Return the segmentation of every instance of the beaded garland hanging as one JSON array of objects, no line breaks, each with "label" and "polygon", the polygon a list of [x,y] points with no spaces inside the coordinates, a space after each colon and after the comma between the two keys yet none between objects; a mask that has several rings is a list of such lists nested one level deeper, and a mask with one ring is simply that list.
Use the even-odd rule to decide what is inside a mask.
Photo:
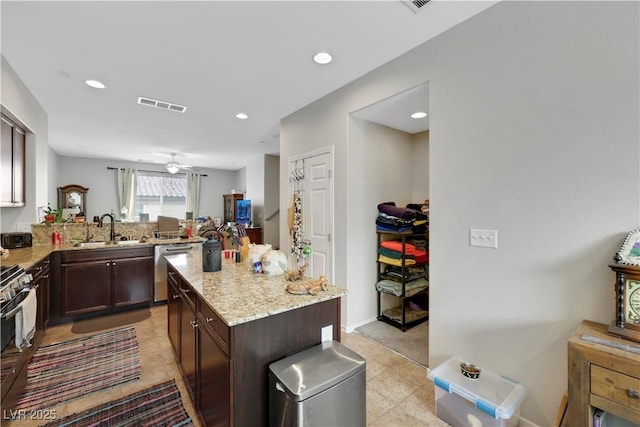
[{"label": "beaded garland hanging", "polygon": [[302,199],[299,193],[297,191],[294,195],[294,215],[292,235],[293,243],[291,248],[291,252],[295,257],[297,262],[299,263],[303,255],[303,248],[302,225]]}]

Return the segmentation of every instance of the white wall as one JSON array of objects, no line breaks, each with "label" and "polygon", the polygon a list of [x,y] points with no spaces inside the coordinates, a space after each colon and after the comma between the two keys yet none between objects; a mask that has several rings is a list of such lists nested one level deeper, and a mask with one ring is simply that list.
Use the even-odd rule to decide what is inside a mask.
[{"label": "white wall", "polygon": [[246,188],[244,198],[245,199],[251,200],[251,220],[255,223],[262,223],[264,208],[264,195],[265,189],[264,185],[265,163],[265,156],[261,154],[249,160],[245,169],[246,173]]},{"label": "white wall", "polygon": [[411,169],[412,175],[412,188],[413,192],[412,201],[415,203],[419,203],[429,198],[429,131],[421,132],[412,136],[413,146]]},{"label": "white wall", "polygon": [[265,243],[270,243],[275,248],[280,247],[280,231],[279,227],[280,215],[279,204],[280,194],[279,187],[280,157],[273,155],[265,155],[264,193],[264,211],[262,223],[263,229],[263,238]]},{"label": "white wall", "polygon": [[[81,185],[90,188],[87,197],[87,214],[89,218],[118,209],[116,171],[107,169],[107,167],[125,168],[135,168],[162,172],[162,165],[135,162],[131,162],[63,156],[58,156],[56,181],[54,188],[71,184]],[[198,172],[208,175],[201,178],[200,206],[200,216],[223,217],[223,194],[229,193],[231,189],[240,188],[240,172],[214,169],[198,168]],[[51,206],[57,206],[57,192],[55,198]]]},{"label": "white wall", "polygon": [[[521,408],[521,416],[541,426],[551,425],[567,383],[566,340],[583,318],[608,323],[613,317],[613,276],[607,266],[628,231],[638,227],[640,217],[639,124],[639,6],[638,2],[502,2],[436,38],[282,120],[281,139],[281,166],[292,156],[331,144],[335,145],[336,283],[352,288],[350,281],[373,270],[374,248],[372,244],[372,213],[377,199],[369,207],[349,202],[363,186],[357,174],[376,154],[356,144],[352,149],[348,113],[425,82],[430,82],[429,195],[431,204],[430,279],[430,366],[435,366],[453,353],[524,384],[529,393]],[[375,315],[373,283],[362,283],[371,293],[367,300],[347,297],[347,327]],[[469,227],[498,229],[499,249],[469,248]],[[288,201],[281,200],[281,211]]]},{"label": "white wall", "polygon": [[[358,265],[369,265],[366,269],[348,269],[346,281],[337,281],[349,291],[346,300],[347,304],[343,306],[343,317],[350,329],[375,319],[377,312],[371,312],[370,308],[377,305],[377,294],[372,291],[376,281],[375,266],[377,240],[375,220],[378,212],[377,205],[382,202],[395,202],[397,206],[404,206],[413,201],[413,176],[411,169],[414,147],[412,135],[363,120],[351,117],[348,123],[348,163],[347,198],[348,212],[356,214],[339,217],[348,224],[349,233],[354,233],[362,237],[357,240],[346,241],[349,262],[354,262]],[[383,309],[389,308],[384,304]]]},{"label": "white wall", "polygon": [[37,221],[37,206],[46,206],[48,182],[49,177],[48,172],[49,151],[48,146],[48,119],[47,114],[4,57],[1,57],[1,98],[2,111],[28,132],[26,136],[26,163],[25,180],[26,206],[21,208],[0,208],[0,215],[1,219],[0,230],[8,232],[17,230],[30,231],[30,227],[25,226]]}]

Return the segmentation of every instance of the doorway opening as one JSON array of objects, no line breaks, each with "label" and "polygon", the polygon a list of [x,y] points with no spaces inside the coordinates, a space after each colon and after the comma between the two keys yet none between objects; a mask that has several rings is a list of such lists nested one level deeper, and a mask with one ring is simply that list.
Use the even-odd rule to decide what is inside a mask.
[{"label": "doorway opening", "polygon": [[[423,234],[417,226],[409,228],[418,242],[421,233],[427,245],[414,249],[426,250],[426,262],[424,256],[411,270],[411,278],[407,277],[409,270],[408,249],[409,238],[392,233],[381,234],[379,224],[381,203],[393,202],[397,208],[409,208],[423,211],[422,207],[429,204],[429,87],[427,82],[363,108],[350,114],[349,138],[350,154],[349,162],[350,174],[355,181],[361,179],[362,183],[351,182],[348,188],[360,188],[348,196],[349,201],[370,211],[372,216],[378,214],[375,227],[371,223],[361,228],[364,237],[362,243],[367,242],[361,250],[366,252],[367,256],[361,258],[363,267],[367,263],[372,266],[358,286],[362,287],[360,296],[375,303],[367,305],[369,321],[355,328],[355,330],[422,365],[428,366],[428,287],[428,218]],[[394,260],[381,261],[381,241],[394,240],[403,242],[397,277],[391,277],[388,270],[389,264],[394,266]],[[358,165],[357,150],[367,150],[367,165]],[[413,286],[421,291],[414,293],[408,290]],[[376,261],[378,265],[374,276],[373,268]],[[371,317],[371,311],[375,311],[375,316]]]}]

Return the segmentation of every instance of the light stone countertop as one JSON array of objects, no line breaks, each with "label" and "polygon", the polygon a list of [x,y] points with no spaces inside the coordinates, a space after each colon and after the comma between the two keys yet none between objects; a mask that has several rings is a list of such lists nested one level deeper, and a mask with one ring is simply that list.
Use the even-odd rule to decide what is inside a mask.
[{"label": "light stone countertop", "polygon": [[[327,291],[322,291],[315,295],[295,295],[287,292],[284,275],[274,276],[258,273],[253,273],[244,262],[237,263],[232,259],[222,258],[222,270],[215,272],[203,272],[201,258],[192,254],[180,254],[166,256],[167,261],[177,270],[181,277],[193,287],[228,326],[232,326],[321,302],[342,297],[348,292],[344,289],[329,284]],[[312,282],[314,278],[306,278],[297,283]]]},{"label": "light stone countertop", "polygon": [[116,250],[124,248],[151,246],[159,245],[199,243],[206,241],[206,238],[194,237],[186,239],[176,238],[178,239],[158,239],[152,238],[143,243],[132,244],[128,244],[120,246],[116,245],[110,245],[98,247],[77,247],[72,243],[66,243],[63,245],[41,244],[35,244],[31,247],[16,249],[8,249],[9,254],[0,258],[0,264],[8,266],[16,264],[27,270],[45,258],[51,253],[56,251],[105,249]]}]

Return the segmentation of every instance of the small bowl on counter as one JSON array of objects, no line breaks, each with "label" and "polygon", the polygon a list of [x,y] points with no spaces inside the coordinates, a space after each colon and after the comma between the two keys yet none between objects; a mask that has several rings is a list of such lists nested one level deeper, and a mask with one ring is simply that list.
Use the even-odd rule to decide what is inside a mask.
[{"label": "small bowl on counter", "polygon": [[460,365],[461,372],[463,376],[470,379],[475,380],[479,378],[481,371],[480,367],[472,363],[466,362],[461,362]]}]

